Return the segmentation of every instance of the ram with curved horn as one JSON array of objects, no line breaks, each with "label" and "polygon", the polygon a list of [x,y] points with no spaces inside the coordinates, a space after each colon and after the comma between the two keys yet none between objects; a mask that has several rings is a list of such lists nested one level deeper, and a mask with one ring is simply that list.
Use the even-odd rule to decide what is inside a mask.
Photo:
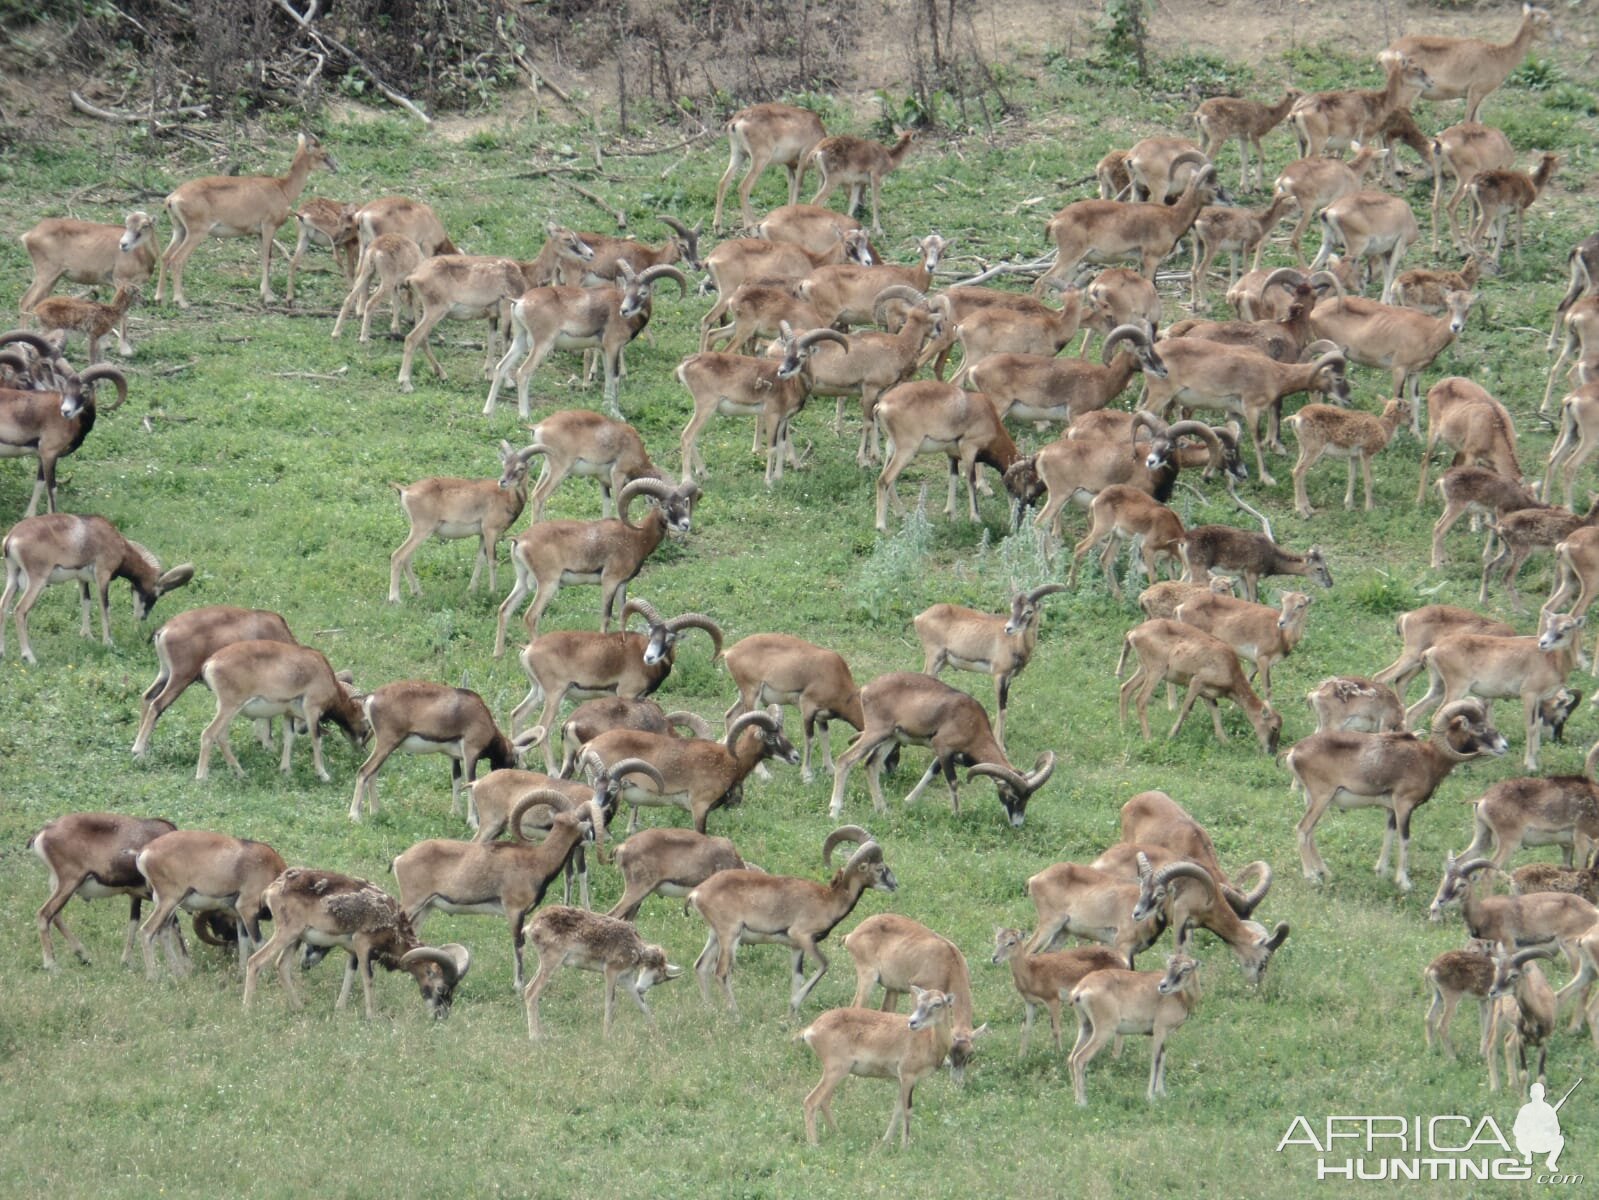
[{"label": "ram with curved horn", "polygon": [[1074,203],[1057,212],[1046,227],[1046,236],[1057,245],[1056,261],[1035,285],[1035,295],[1059,281],[1070,281],[1081,264],[1135,260],[1146,278],[1153,279],[1157,265],[1171,253],[1193,225],[1203,207],[1214,202],[1221,193],[1215,170],[1196,150],[1171,160],[1174,168],[1186,160],[1204,164],[1195,171],[1175,203],[1125,203],[1108,200],[1085,200]]},{"label": "ram with curved horn", "polygon": [[1324,270],[1308,276],[1292,268],[1280,268],[1268,274],[1262,288],[1267,292],[1288,295],[1289,302],[1286,314],[1280,319],[1217,321],[1192,319],[1176,322],[1165,331],[1165,338],[1192,338],[1252,349],[1279,362],[1300,362],[1315,337],[1309,321],[1310,312],[1326,292],[1338,290],[1341,286],[1335,276]]},{"label": "ram with curved horn", "polygon": [[613,516],[616,497],[628,483],[638,479],[667,480],[668,475],[653,464],[639,432],[631,425],[585,408],[555,412],[531,427],[533,442],[518,452],[524,460],[543,455],[544,466],[529,498],[533,521],[543,521],[546,501],[568,475],[597,479],[601,493],[601,517]]},{"label": "ram with curved horn", "polygon": [[1128,149],[1126,162],[1130,183],[1129,199],[1135,202],[1169,203],[1179,197],[1191,177],[1211,161],[1199,144],[1188,138],[1175,136],[1153,136],[1142,139]]},{"label": "ram with curved horn", "polygon": [[1064,584],[1051,583],[1012,593],[1009,615],[995,615],[948,603],[935,605],[915,616],[913,624],[924,653],[924,673],[936,677],[945,666],[992,675],[995,681],[996,705],[995,738],[1003,748],[1006,709],[1011,684],[1029,662],[1036,645],[1044,598],[1068,590]]},{"label": "ram with curved horn", "polygon": [[784,453],[796,469],[799,461],[788,438],[789,421],[801,410],[811,388],[810,361],[820,343],[830,341],[848,347],[849,340],[835,329],[819,328],[798,334],[785,324],[780,330],[781,357],[755,357],[719,352],[701,352],[687,356],[674,372],[693,400],[693,413],[680,439],[682,474],[685,485],[708,471],[696,445],[700,432],[713,415],[754,416],[761,420],[757,443],[764,438],[767,450],[766,485],[781,479]]},{"label": "ram with curved horn", "polygon": [[1314,829],[1329,807],[1352,808],[1375,806],[1388,810],[1383,846],[1376,865],[1377,874],[1386,873],[1396,830],[1400,841],[1394,876],[1397,887],[1408,892],[1411,884],[1406,870],[1412,813],[1427,801],[1456,765],[1484,756],[1501,757],[1509,747],[1505,737],[1491,724],[1487,707],[1481,700],[1467,699],[1444,705],[1435,715],[1430,739],[1422,740],[1408,733],[1321,732],[1301,740],[1285,755],[1295,790],[1303,790],[1307,809],[1296,827],[1305,877],[1318,884],[1331,874],[1315,846]]},{"label": "ram with curved horn", "polygon": [[[655,693],[672,669],[678,639],[691,628],[708,634],[714,646],[713,665],[722,657],[723,633],[720,626],[704,614],[689,613],[667,620],[646,601],[633,597],[623,606],[621,631],[606,633],[584,630],[562,630],[533,637],[519,657],[531,685],[528,694],[510,715],[510,729],[514,735],[537,704],[544,702],[536,724],[548,732],[562,703],[568,698],[587,699],[608,695],[637,700]],[[634,616],[642,616],[648,628],[643,634],[627,630]],[[555,771],[554,747],[546,737],[538,739],[545,742],[547,765]]]},{"label": "ram with curved horn", "polygon": [[[575,775],[583,747],[601,733],[620,728],[668,734],[683,737],[710,738],[714,735],[710,723],[695,713],[684,710],[666,711],[652,699],[629,700],[614,696],[605,696],[579,704],[551,735],[561,750],[560,777],[571,778]],[[544,741],[543,734],[530,729],[527,735],[537,741]]]},{"label": "ram with curved horn", "polygon": [[[1158,846],[1124,842],[1110,848],[1091,864],[1096,868],[1138,881],[1139,895],[1131,914],[1134,921],[1142,921],[1163,910],[1170,924],[1178,933],[1179,949],[1187,945],[1193,926],[1208,929],[1231,948],[1248,982],[1258,986],[1273,955],[1291,932],[1288,922],[1280,922],[1270,931],[1258,922],[1240,916],[1210,870]],[[1272,872],[1262,860],[1249,866],[1259,872],[1257,890],[1263,894],[1271,886]]]},{"label": "ram with curved horn", "polygon": [[968,779],[978,775],[994,778],[997,793],[1013,829],[1024,825],[1028,801],[1048,780],[1056,764],[1053,751],[1040,754],[1031,772],[1025,774],[1013,767],[994,733],[982,705],[974,698],[927,674],[903,672],[881,675],[863,688],[860,695],[866,726],[836,763],[829,812],[835,820],[842,814],[845,787],[850,771],[862,761],[866,762],[869,788],[875,811],[886,812],[880,777],[886,759],[896,745],[929,745],[935,758],[904,802],[913,803],[941,771],[950,789],[952,808],[959,812],[956,767],[968,766]]},{"label": "ram with curved horn", "polygon": [[0,335],[0,345],[23,344],[37,351],[43,361],[50,363],[57,387],[47,390],[21,390],[0,386],[0,458],[35,457],[38,462],[35,486],[25,516],[34,516],[43,497],[49,512],[57,512],[56,475],[58,461],[76,451],[94,427],[99,411],[96,406],[94,383],[105,379],[117,387],[118,399],[102,411],[110,413],[127,401],[127,380],[120,371],[108,365],[92,366],[80,374],[73,371],[58,354],[54,343],[27,331],[15,331]]},{"label": "ram with curved horn", "polygon": [[[859,825],[845,825],[832,830],[823,843],[823,865],[831,870],[833,850],[844,841],[859,846],[844,865],[825,883],[794,877],[769,875],[748,869],[719,871],[689,893],[684,906],[698,913],[710,927],[708,940],[694,967],[706,1002],[711,1003],[711,977],[720,980],[730,1008],[736,1011],[730,976],[739,943],[780,944],[790,949],[793,967],[789,1011],[797,1019],[801,1005],[830,966],[818,943],[852,912],[867,888],[894,892],[898,884],[879,844]],[[808,979],[802,974],[807,956],[818,966]]]},{"label": "ram with curved horn", "polygon": [[945,318],[921,291],[900,283],[884,288],[876,298],[873,311],[877,324],[887,330],[892,323],[891,305],[900,309],[896,332],[866,331],[851,333],[839,345],[816,344],[804,362],[810,396],[838,397],[833,432],[841,433],[846,398],[859,395],[863,424],[856,462],[863,467],[879,459],[880,451],[875,415],[878,399],[886,390],[913,376],[927,340],[941,336]]},{"label": "ram with curved horn", "polygon": [[553,349],[597,350],[604,373],[604,400],[612,418],[622,419],[618,403],[619,383],[624,372],[623,351],[650,321],[654,284],[663,278],[678,282],[682,294],[687,295],[687,277],[676,266],[656,265],[636,274],[625,262],[617,264],[622,278],[619,285],[588,288],[565,286],[536,287],[526,291],[509,306],[513,341],[493,373],[493,380],[484,408],[485,415],[492,414],[501,387],[512,377],[512,366],[520,360],[515,372],[520,418],[530,418],[529,382],[532,375]]},{"label": "ram with curved horn", "polygon": [[293,980],[293,950],[300,945],[316,949],[342,948],[350,955],[336,1007],[345,1006],[356,974],[360,974],[367,1018],[372,1019],[372,964],[413,975],[432,1016],[439,1020],[449,1015],[455,990],[470,969],[471,955],[465,946],[453,943],[436,947],[423,945],[400,904],[372,883],[328,871],[291,867],[266,888],[263,899],[273,918],[273,936],[249,958],[245,972],[244,1007],[251,1008],[260,970],[275,963],[286,996],[292,1008],[303,1007]]},{"label": "ram with curved horn", "polygon": [[[1234,481],[1248,478],[1248,469],[1239,456],[1239,442],[1234,430],[1213,427],[1198,421],[1181,421],[1168,426],[1164,419],[1149,411],[1129,415],[1109,437],[1070,437],[1046,445],[1032,459],[1032,472],[1013,470],[1005,482],[1017,507],[1013,514],[1019,523],[1020,511],[1044,492],[1048,497],[1035,522],[1061,537],[1060,514],[1069,501],[1087,507],[1098,493],[1117,484],[1134,486],[1163,504],[1171,498],[1181,469],[1202,467],[1207,475],[1222,471],[1231,492]],[[1179,444],[1184,437],[1197,438],[1202,445],[1191,448]],[[1150,441],[1138,441],[1135,436],[1142,427],[1150,429]]]},{"label": "ram with curved horn", "polygon": [[[539,619],[559,588],[566,583],[597,583],[601,589],[601,629],[607,632],[619,598],[625,603],[626,588],[669,531],[684,535],[692,528],[692,510],[701,490],[690,481],[675,488],[660,480],[640,479],[626,484],[618,495],[618,517],[591,521],[563,520],[536,523],[514,540],[510,556],[516,572],[516,586],[500,607],[497,622],[494,657],[504,654],[507,623],[531,590],[537,589],[524,621],[530,638],[536,636]],[[658,501],[636,524],[629,520],[630,502],[641,495]]]},{"label": "ram with curved horn", "polygon": [[524,924],[528,913],[542,901],[550,883],[560,875],[581,845],[594,842],[604,823],[603,813],[592,800],[575,812],[554,810],[548,834],[541,844],[525,840],[521,820],[534,806],[566,807],[566,796],[555,790],[537,789],[522,797],[509,815],[510,842],[488,842],[429,839],[411,846],[391,862],[405,914],[418,932],[429,911],[499,915],[509,922],[515,965],[515,988],[520,992],[525,983],[523,972]]},{"label": "ram with curved horn", "polygon": [[797,766],[801,755],[784,734],[780,714],[776,709],[770,712],[748,712],[732,721],[724,740],[688,739],[621,729],[609,731],[592,740],[586,748],[608,769],[622,759],[639,759],[654,766],[664,780],[658,784],[631,780],[619,792],[619,799],[634,806],[628,830],[636,828],[639,805],[680,807],[691,815],[696,832],[705,833],[707,815],[714,809],[740,800],[744,781],[760,762],[769,757]]},{"label": "ram with curved horn", "polygon": [[1141,371],[1159,375],[1166,369],[1149,337],[1135,338],[1123,331],[1141,327],[1128,325],[1111,331],[1117,342],[1106,340],[1100,363],[1086,358],[1063,358],[1051,355],[1001,353],[990,355],[966,370],[965,384],[988,396],[1002,419],[1054,421],[1073,425],[1086,415],[1107,410]]},{"label": "ram with curved horn", "polygon": [[[478,843],[494,842],[511,827],[511,816],[524,799],[536,792],[544,793],[540,806],[521,817],[519,829],[551,830],[555,816],[562,812],[579,814],[590,810],[601,819],[592,823],[596,855],[603,861],[605,837],[616,808],[622,779],[635,772],[659,779],[653,767],[639,760],[624,760],[615,764],[613,770],[596,770],[591,783],[514,768],[495,770],[467,787],[467,820],[476,830],[472,840]],[[580,842],[564,865],[563,903],[571,904],[573,879],[576,875],[582,907],[591,908],[585,844]]]},{"label": "ram with curved horn", "polygon": [[1331,396],[1337,403],[1346,404],[1350,394],[1346,371],[1348,358],[1335,347],[1323,350],[1309,363],[1280,363],[1245,349],[1189,338],[1163,340],[1159,350],[1169,372],[1164,379],[1149,379],[1144,407],[1165,416],[1174,407],[1218,410],[1240,420],[1252,440],[1258,476],[1267,486],[1276,483],[1265,468],[1260,427],[1270,417],[1268,440],[1279,450],[1275,417],[1282,399],[1299,392]]},{"label": "ram with curved horn", "polygon": [[930,234],[917,241],[919,260],[913,265],[873,263],[869,265],[847,262],[815,267],[800,284],[799,294],[814,305],[824,323],[842,329],[872,321],[877,298],[887,286],[902,285],[924,292],[930,288],[936,268],[951,242],[936,234]]},{"label": "ram with curved horn", "polygon": [[1230,883],[1228,875],[1221,867],[1209,834],[1195,819],[1165,792],[1147,791],[1133,796],[1120,810],[1120,834],[1123,842],[1158,846],[1179,858],[1199,863],[1216,880],[1228,902],[1240,917],[1249,918],[1268,892],[1274,877],[1269,865],[1262,861],[1247,864],[1238,874],[1254,871],[1257,875],[1256,886],[1247,893]]}]

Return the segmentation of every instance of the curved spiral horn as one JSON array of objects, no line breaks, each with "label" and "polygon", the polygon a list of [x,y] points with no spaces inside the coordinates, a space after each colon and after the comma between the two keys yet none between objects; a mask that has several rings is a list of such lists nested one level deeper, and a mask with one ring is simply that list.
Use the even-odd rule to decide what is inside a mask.
[{"label": "curved spiral horn", "polygon": [[896,300],[903,301],[912,305],[928,305],[926,294],[910,285],[894,284],[884,288],[877,293],[873,303],[873,320],[879,327],[886,327],[884,308],[886,303]]},{"label": "curved spiral horn", "polygon": [[669,624],[663,621],[659,614],[650,603],[641,598],[630,597],[624,605],[622,616],[623,629],[626,629],[633,614],[642,615],[651,627],[665,625],[670,628]]},{"label": "curved spiral horn", "polygon": [[1192,878],[1202,881],[1209,890],[1212,905],[1219,899],[1219,892],[1214,877],[1204,867],[1187,860],[1166,865],[1153,875],[1152,882],[1155,887],[1162,887],[1175,878]]},{"label": "curved spiral horn", "polygon": [[839,331],[828,328],[811,329],[796,340],[796,348],[800,350],[807,350],[821,341],[834,341],[846,347],[849,347],[849,339]]},{"label": "curved spiral horn", "polygon": [[823,842],[823,859],[825,867],[832,868],[832,851],[841,842],[847,841],[859,844],[872,843],[871,835],[862,827],[857,825],[846,825],[833,830]]},{"label": "curved spiral horn", "polygon": [[695,713],[685,710],[675,710],[665,714],[665,721],[670,726],[682,726],[688,728],[695,737],[702,739],[711,739],[713,735],[712,727],[704,718]]},{"label": "curved spiral horn", "polygon": [[512,810],[509,819],[509,830],[512,840],[519,843],[527,841],[522,832],[521,823],[528,810],[535,807],[549,808],[552,818],[555,813],[570,811],[572,804],[570,800],[564,793],[548,788],[538,788],[530,792],[518,801]]},{"label": "curved spiral horn", "polygon": [[100,410],[103,414],[114,411],[126,401],[128,393],[127,381],[122,372],[111,366],[102,364],[91,367],[77,377],[78,385],[85,387],[102,379],[111,381],[118,391],[118,400],[113,404]]},{"label": "curved spiral horn", "polygon": [[689,628],[695,628],[704,631],[713,640],[714,650],[712,661],[713,665],[722,659],[724,634],[720,626],[709,617],[697,612],[691,612],[679,616],[665,623],[668,630],[675,634]]},{"label": "curved spiral horn", "polygon": [[725,740],[726,747],[732,751],[740,734],[751,726],[758,726],[770,734],[780,733],[782,723],[765,712],[753,711],[741,715],[729,725]]},{"label": "curved spiral horn", "polygon": [[1294,268],[1283,267],[1272,271],[1266,278],[1261,287],[1261,293],[1275,286],[1284,286],[1291,290],[1309,282],[1309,278],[1302,272]]},{"label": "curved spiral horn", "polygon": [[661,480],[642,478],[633,480],[624,485],[616,498],[618,518],[631,527],[628,517],[629,506],[633,498],[639,495],[648,495],[663,503],[674,493],[672,487]]},{"label": "curved spiral horn", "polygon": [[1136,444],[1138,430],[1142,428],[1149,429],[1152,439],[1169,436],[1169,428],[1165,420],[1153,412],[1146,410],[1139,410],[1133,414],[1131,423],[1132,439]]},{"label": "curved spiral horn", "polygon": [[670,278],[680,284],[680,296],[687,297],[688,280],[684,272],[673,266],[663,264],[648,268],[636,277],[635,285],[649,290],[660,278]]},{"label": "curved spiral horn", "polygon": [[1017,793],[1027,793],[1031,790],[1026,777],[1020,772],[1004,764],[992,763],[979,763],[971,766],[968,771],[968,779],[978,776],[992,777],[1005,782]]},{"label": "curved spiral horn", "polygon": [[1142,325],[1129,323],[1117,327],[1108,334],[1102,349],[1102,364],[1108,364],[1117,345],[1124,339],[1130,339],[1147,348],[1151,344],[1150,339]]},{"label": "curved spiral horn", "polygon": [[1241,917],[1249,917],[1270,890],[1274,878],[1272,870],[1268,863],[1263,860],[1256,860],[1240,869],[1237,876],[1241,877],[1246,873],[1253,871],[1257,873],[1257,883],[1255,888],[1238,896],[1238,903],[1235,907]]},{"label": "curved spiral horn", "polygon": [[445,972],[447,985],[452,988],[465,976],[470,967],[471,957],[468,948],[458,943],[451,943],[440,947],[420,946],[406,952],[399,960],[399,967],[406,968],[417,962],[433,962]]},{"label": "curved spiral horn", "polygon": [[664,776],[653,764],[641,758],[634,757],[617,760],[602,772],[613,780],[620,780],[627,775],[638,774],[648,777],[658,789],[664,788]]},{"label": "curved spiral horn", "polygon": [[1550,943],[1521,950],[1512,955],[1509,960],[1509,965],[1513,967],[1521,967],[1536,959],[1547,959],[1554,958],[1559,952],[1558,943]]}]

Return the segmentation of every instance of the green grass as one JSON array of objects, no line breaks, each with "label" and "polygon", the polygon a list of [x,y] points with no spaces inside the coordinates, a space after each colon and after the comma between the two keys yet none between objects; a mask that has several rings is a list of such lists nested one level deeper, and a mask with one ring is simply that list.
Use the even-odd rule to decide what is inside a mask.
[{"label": "green grass", "polygon": [[[864,898],[857,916],[893,908],[952,936],[967,953],[989,1035],[962,1091],[941,1076],[922,1087],[912,1150],[868,1156],[893,1104],[887,1085],[851,1080],[836,1104],[843,1133],[805,1147],[799,1102],[819,1073],[785,1017],[787,964],[778,949],[746,948],[735,976],[742,1016],[706,1010],[689,979],[656,991],[657,1033],[623,1010],[611,1041],[599,1039],[599,978],[565,973],[546,996],[547,1040],[529,1046],[501,923],[434,916],[427,937],[470,943],[475,962],[448,1023],[430,1023],[408,979],[379,978],[377,1021],[332,1012],[337,966],[313,973],[305,1013],[289,1013],[273,980],[246,1017],[233,965],[202,947],[196,976],[151,984],[117,965],[121,904],[71,905],[67,915],[96,958],[42,973],[32,919],[45,879],[24,841],[66,810],[117,809],[268,840],[290,861],[386,880],[388,860],[420,838],[460,833],[440,759],[395,759],[379,778],[384,811],[355,827],[343,815],[358,756],[330,738],[331,786],[316,782],[303,749],[288,781],[241,727],[234,734],[247,778],[191,779],[211,697],[197,688],[163,719],[147,763],[127,756],[153,657],[118,585],[112,650],[80,638],[69,588],[48,591],[30,622],[40,667],[3,662],[8,701],[0,725],[0,985],[8,1004],[0,1029],[0,1191],[10,1195],[529,1193],[544,1195],[1126,1194],[1194,1185],[1223,1196],[1320,1193],[1304,1151],[1274,1152],[1294,1115],[1490,1113],[1508,1130],[1517,1101],[1487,1094],[1481,1063],[1423,1052],[1421,966],[1461,938],[1458,920],[1429,926],[1424,913],[1444,852],[1469,838],[1468,798],[1519,769],[1519,752],[1460,771],[1416,817],[1411,896],[1371,874],[1382,824],[1372,811],[1329,815],[1318,836],[1335,878],[1320,890],[1301,882],[1292,832],[1301,807],[1234,711],[1225,747],[1196,719],[1176,741],[1144,742],[1116,724],[1113,663],[1135,610],[1112,601],[1092,568],[1077,592],[1049,600],[1037,656],[1013,690],[1009,737],[1018,762],[1055,749],[1061,766],[1014,832],[984,781],[965,787],[959,816],[935,789],[915,808],[871,814],[860,777],[850,780],[846,818],[870,824],[902,886]],[[406,528],[386,481],[494,471],[497,439],[521,436],[513,408],[482,418],[479,327],[447,323],[434,338],[451,378],[397,393],[398,343],[328,340],[338,280],[310,273],[297,314],[259,311],[253,248],[211,241],[190,260],[190,312],[151,304],[136,313],[131,397],[62,469],[63,508],[105,514],[170,563],[193,559],[197,577],[155,617],[214,602],[270,607],[367,687],[408,676],[470,683],[502,718],[526,691],[515,657],[489,657],[497,594],[465,592],[472,547],[430,542],[416,557],[425,595],[386,606],[387,558]],[[986,500],[982,528],[940,516],[944,465],[924,458],[900,485],[908,501],[926,480],[934,514],[925,529],[879,538],[871,529],[872,477],[853,466],[854,429],[835,439],[825,403],[798,422],[808,465],[766,491],[745,422],[717,418],[701,443],[713,470],[690,537],[664,546],[634,588],[664,611],[709,612],[734,636],[783,629],[840,649],[861,679],[920,665],[908,618],[939,599],[1001,608],[1010,588],[1045,578],[1035,540],[1007,537],[1003,504]],[[1260,992],[1247,988],[1225,948],[1203,938],[1205,1001],[1170,1046],[1169,1101],[1146,1106],[1147,1042],[1092,1065],[1087,1110],[1071,1105],[1068,1072],[1043,1038],[1018,1059],[1019,1006],[1005,971],[987,964],[993,926],[1031,922],[1022,882],[1052,861],[1089,859],[1116,837],[1118,808],[1133,792],[1165,788],[1210,827],[1224,864],[1269,858],[1278,881],[1260,916],[1294,925]],[[1141,97],[1110,69],[1061,62],[1015,92],[1033,116],[991,143],[973,135],[930,143],[884,189],[893,252],[932,228],[955,240],[956,264],[1037,253],[1044,220],[1107,148],[1180,123],[1184,103]],[[1472,602],[1476,551],[1462,529],[1441,573],[1424,566],[1433,505],[1413,506],[1417,445],[1403,433],[1378,465],[1378,511],[1344,514],[1336,464],[1312,474],[1313,523],[1293,518],[1286,462],[1274,489],[1250,488],[1289,545],[1326,547],[1336,587],[1317,594],[1306,642],[1275,679],[1287,746],[1313,727],[1299,696],[1328,673],[1369,673],[1393,656],[1392,614],[1425,601]],[[428,198],[466,249],[532,255],[547,219],[602,229],[607,220],[560,181],[516,173],[582,153],[587,131],[506,123],[454,145],[388,119],[322,129],[345,169],[311,190],[342,198],[403,192]],[[1423,382],[1456,372],[1483,381],[1516,415],[1529,468],[1546,454],[1550,434],[1534,417],[1548,363],[1542,347],[1569,245],[1594,224],[1587,191],[1596,123],[1564,93],[1509,88],[1485,109],[1527,149],[1561,146],[1571,159],[1529,220],[1525,263],[1488,282],[1469,331]],[[61,211],[113,220],[213,166],[178,146],[71,132],[0,156],[0,216],[14,233]],[[784,767],[711,822],[767,869],[819,877],[827,792]],[[660,463],[673,469],[688,404],[670,370],[690,350],[707,300],[661,291],[649,340],[631,348],[621,401]],[[705,141],[680,154],[612,158],[589,186],[624,207],[639,235],[663,236],[650,214],[708,215],[724,150]],[[661,698],[717,718],[732,689],[691,638]],[[1564,1109],[1568,1170],[1593,1172],[1599,1093],[1589,1084]],[[653,900],[640,926],[686,965],[703,943],[699,922]],[[561,354],[534,381],[539,410],[599,403]],[[838,936],[807,1016],[850,999],[851,973]],[[1550,1055],[1555,1088],[1594,1066],[1590,1042],[1561,1032]],[[545,627],[593,627],[596,589],[563,589]],[[0,514],[20,514],[32,484],[29,464],[0,467]],[[1329,55],[1301,51],[1295,65],[1318,83],[1370,78]],[[1209,503],[1180,488],[1175,505],[1186,523],[1237,519],[1211,487]],[[1595,727],[1585,711],[1545,769],[1576,770]],[[27,263],[12,237],[0,240],[0,296],[21,294]],[[595,491],[574,481],[555,497],[551,516],[597,515]],[[238,157],[280,169],[292,138],[275,130]],[[1387,376],[1357,371],[1357,403],[1379,407]],[[1277,94],[1287,68],[1267,62],[1247,77],[1260,94]],[[1547,559],[1526,569],[1522,593],[1540,597],[1550,578]],[[926,754],[912,749],[890,795],[907,791]],[[621,885],[602,868],[595,903],[608,907]],[[1273,167],[1288,159],[1288,137],[1270,139]],[[988,702],[988,680],[953,677]]]}]

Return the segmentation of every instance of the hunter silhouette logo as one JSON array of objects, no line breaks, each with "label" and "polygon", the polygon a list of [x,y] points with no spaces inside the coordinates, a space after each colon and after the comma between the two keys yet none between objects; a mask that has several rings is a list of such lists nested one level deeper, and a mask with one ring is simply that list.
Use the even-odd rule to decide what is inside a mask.
[{"label": "hunter silhouette logo", "polygon": [[1554,1105],[1547,1102],[1544,1084],[1532,1083],[1527,1102],[1519,1108],[1507,1137],[1493,1115],[1328,1115],[1314,1125],[1309,1117],[1295,1115],[1276,1147],[1279,1154],[1295,1148],[1299,1163],[1308,1150],[1315,1180],[1338,1179],[1353,1181],[1531,1181],[1543,1184],[1582,1183],[1583,1175],[1555,1173],[1565,1144],[1558,1113],[1582,1081],[1580,1077]]},{"label": "hunter silhouette logo", "polygon": [[1545,1166],[1550,1171],[1556,1170],[1558,1158],[1564,1146],[1557,1113],[1582,1081],[1580,1077],[1553,1107],[1545,1101],[1545,1087],[1540,1083],[1531,1084],[1529,1101],[1518,1111],[1512,1131],[1517,1151],[1522,1154],[1525,1162],[1530,1164],[1534,1155],[1547,1155]]}]

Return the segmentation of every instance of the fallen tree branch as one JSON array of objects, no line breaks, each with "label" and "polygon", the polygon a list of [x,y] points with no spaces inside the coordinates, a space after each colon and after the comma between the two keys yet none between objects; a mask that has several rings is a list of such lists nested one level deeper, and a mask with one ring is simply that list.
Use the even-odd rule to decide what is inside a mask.
[{"label": "fallen tree branch", "polygon": [[1046,255],[1030,262],[1018,263],[1003,261],[988,268],[977,275],[960,281],[954,286],[975,286],[1002,275],[1021,275],[1036,276],[1042,273],[1053,261],[1053,255]]},{"label": "fallen tree branch", "polygon": [[613,218],[619,230],[627,230],[627,225],[626,215],[622,210],[613,208],[602,198],[593,192],[569,180],[563,179],[558,180],[590,201]]},{"label": "fallen tree branch", "polygon": [[[349,47],[337,39],[316,29],[310,16],[303,16],[285,0],[274,0],[275,4],[293,19],[297,25],[321,47],[325,50],[330,47],[342,54],[370,78],[374,85],[385,97],[411,114],[426,126],[431,126],[433,120],[412,101],[388,85],[362,57]],[[315,14],[315,3],[309,11]]]},{"label": "fallen tree branch", "polygon": [[207,110],[199,106],[182,106],[158,112],[134,113],[123,113],[99,107],[89,102],[75,89],[68,93],[73,107],[86,115],[109,122],[134,125],[147,123],[152,120],[158,120],[187,116],[207,117]]},{"label": "fallen tree branch", "polygon": [[331,381],[342,381],[349,367],[343,366],[332,374],[300,371],[278,372],[271,373],[275,378],[320,380]]}]

